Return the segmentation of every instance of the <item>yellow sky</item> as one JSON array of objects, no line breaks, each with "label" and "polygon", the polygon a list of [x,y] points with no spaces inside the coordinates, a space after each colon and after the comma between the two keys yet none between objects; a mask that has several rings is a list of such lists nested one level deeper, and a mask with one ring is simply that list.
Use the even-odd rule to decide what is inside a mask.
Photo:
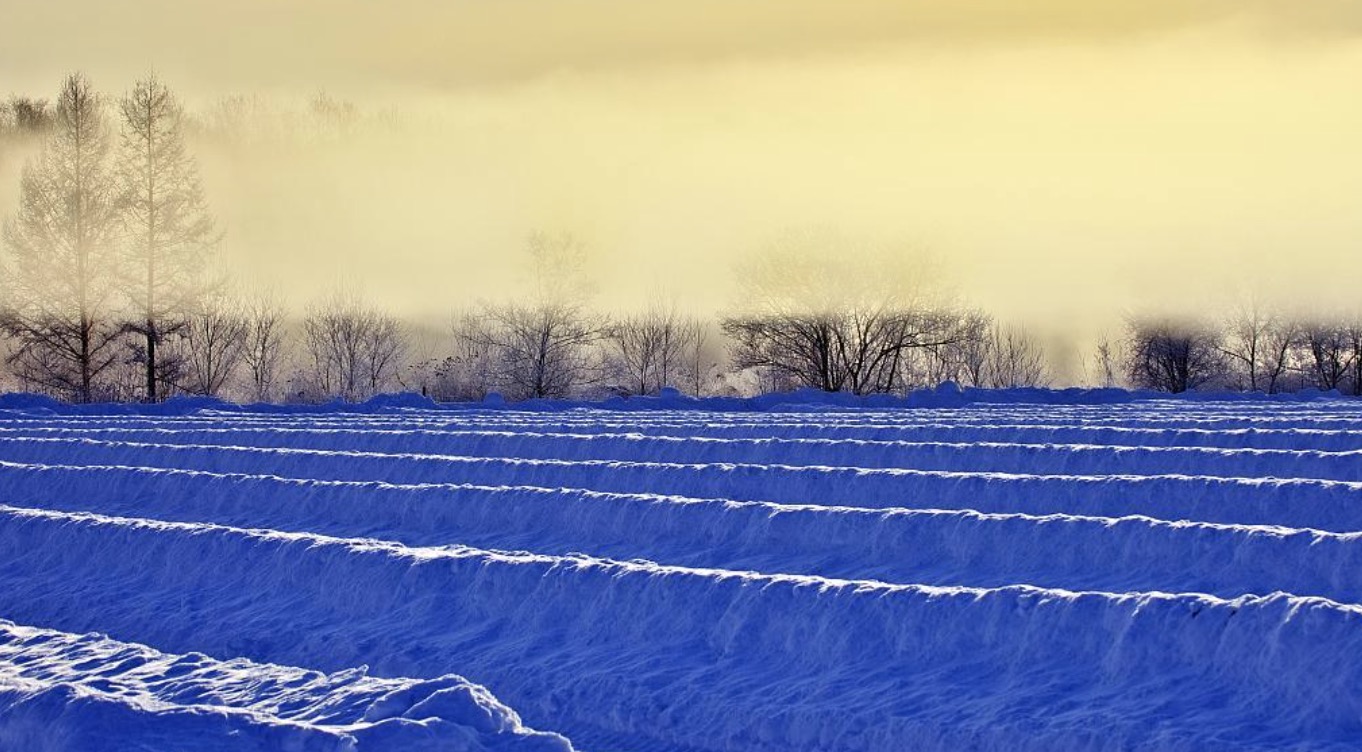
[{"label": "yellow sky", "polygon": [[[959,293],[1004,317],[1090,337],[1129,311],[1222,299],[1234,289],[1362,306],[1362,7],[1356,0],[1145,0],[973,0],[654,0],[270,1],[205,4],[154,0],[24,3],[0,0],[0,89],[48,94],[65,71],[78,68],[115,94],[150,65],[200,107],[227,93],[261,93],[281,103],[325,89],[370,111],[390,107],[402,114],[401,129],[367,131],[343,143],[247,154],[210,149],[202,155],[208,190],[229,232],[229,252],[240,264],[304,300],[341,276],[363,280],[373,294],[406,311],[439,313],[470,297],[509,290],[516,248],[532,228],[566,229],[589,240],[604,301],[627,306],[663,289],[708,311],[730,304],[732,262],[792,227],[829,227],[873,245],[931,253]],[[13,198],[9,179],[0,188],[0,209]]]}]

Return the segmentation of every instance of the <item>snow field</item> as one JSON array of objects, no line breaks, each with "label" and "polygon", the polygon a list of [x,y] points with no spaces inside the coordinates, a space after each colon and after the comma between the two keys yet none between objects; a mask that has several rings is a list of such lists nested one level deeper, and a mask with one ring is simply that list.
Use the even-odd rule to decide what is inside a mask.
[{"label": "snow field", "polygon": [[[301,749],[413,749],[448,737],[470,748],[564,749],[565,741],[524,727],[563,733],[587,752],[738,750],[1348,749],[1362,729],[1362,405],[1338,400],[1300,403],[1139,400],[1107,405],[998,404],[901,410],[700,411],[340,409],[294,414],[208,409],[184,415],[60,414],[0,411],[0,616],[31,628],[0,624],[0,741],[41,719],[77,734],[118,722],[172,739],[179,729],[296,736]],[[392,691],[438,695],[449,685],[468,702],[368,721],[364,711]],[[157,678],[183,655],[203,663],[206,678],[190,691]],[[311,677],[315,686],[280,701],[281,675]],[[123,672],[123,653],[153,657]],[[34,643],[13,634],[54,635]]]}]

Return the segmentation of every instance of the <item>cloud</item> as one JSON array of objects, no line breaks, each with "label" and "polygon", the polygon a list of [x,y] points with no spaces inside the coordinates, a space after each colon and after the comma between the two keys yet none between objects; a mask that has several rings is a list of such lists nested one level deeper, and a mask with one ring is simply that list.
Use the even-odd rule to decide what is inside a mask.
[{"label": "cloud", "polygon": [[1042,41],[1095,42],[1209,26],[1232,28],[1249,35],[1281,40],[1353,37],[1362,32],[1362,5],[1353,0],[1311,0],[1302,4],[1271,0],[683,0],[392,0],[380,4],[365,0],[248,0],[209,4],[146,0],[30,3],[2,0],[8,21],[0,32],[0,66],[14,74],[82,67],[105,67],[116,61],[138,70],[154,64],[182,70],[210,85],[269,86],[406,85],[443,87],[492,84],[571,70],[621,70],[732,59],[831,54],[877,46],[995,44]]}]

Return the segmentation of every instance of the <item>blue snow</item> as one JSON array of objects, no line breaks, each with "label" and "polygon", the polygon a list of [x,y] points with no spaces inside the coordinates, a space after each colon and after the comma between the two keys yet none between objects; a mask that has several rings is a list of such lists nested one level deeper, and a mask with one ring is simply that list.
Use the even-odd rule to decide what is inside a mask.
[{"label": "blue snow", "polygon": [[209,400],[175,400],[160,406],[70,406],[27,395],[0,396],[0,750],[168,749],[701,751],[1356,749],[1362,726],[1362,403],[1329,394],[1167,396],[1114,390],[970,390],[949,385],[899,398],[815,394],[696,400],[674,393],[625,400],[438,405],[415,395],[388,395],[360,405],[240,406]]}]

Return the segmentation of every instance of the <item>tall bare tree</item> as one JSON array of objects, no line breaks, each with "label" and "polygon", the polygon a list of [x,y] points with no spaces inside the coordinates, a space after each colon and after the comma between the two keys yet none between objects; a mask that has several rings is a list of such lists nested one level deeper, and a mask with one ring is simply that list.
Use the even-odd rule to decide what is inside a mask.
[{"label": "tall bare tree", "polygon": [[1117,382],[1117,366],[1118,354],[1109,336],[1104,336],[1098,343],[1098,348],[1092,356],[1092,365],[1098,379],[1098,383],[1107,388],[1114,387]]},{"label": "tall bare tree", "polygon": [[218,237],[213,218],[209,214],[195,161],[185,147],[182,125],[183,111],[175,95],[154,74],[142,80],[121,100],[122,138],[120,161],[121,196],[126,224],[126,266],[129,295],[137,309],[137,320],[131,328],[145,339],[145,397],[148,402],[158,400],[157,349],[164,336],[180,328],[207,286],[203,271]]},{"label": "tall bare tree", "polygon": [[66,77],[56,103],[55,119],[40,157],[25,168],[21,181],[19,206],[15,215],[6,221],[3,234],[10,253],[12,308],[5,325],[17,344],[11,362],[25,383],[85,403],[97,397],[98,377],[118,358],[114,344],[119,334],[111,313],[115,303],[119,222],[117,188],[110,166],[111,136],[100,98],[83,75],[78,73]]}]

